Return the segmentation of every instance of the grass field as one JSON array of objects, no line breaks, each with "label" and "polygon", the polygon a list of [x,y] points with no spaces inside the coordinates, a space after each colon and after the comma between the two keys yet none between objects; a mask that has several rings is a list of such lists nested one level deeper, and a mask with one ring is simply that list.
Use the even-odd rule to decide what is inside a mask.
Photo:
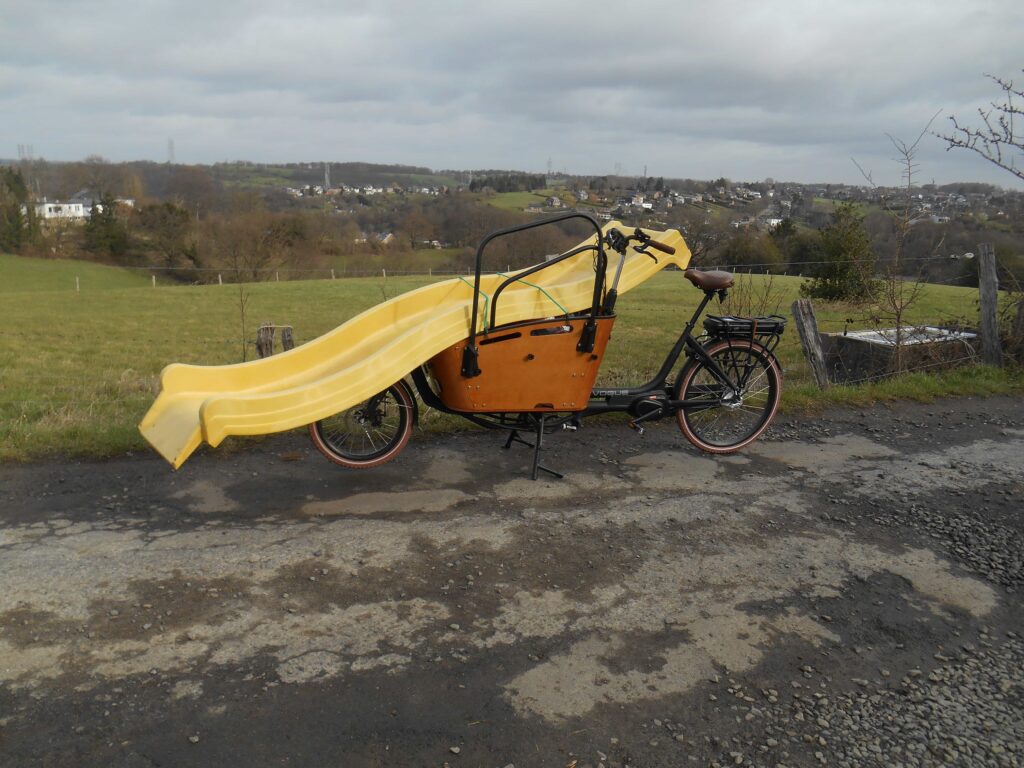
[{"label": "grass field", "polygon": [[[88,272],[84,263],[72,262],[45,278],[21,261],[2,256],[4,312],[0,319],[0,460],[21,460],[50,455],[111,455],[145,447],[135,427],[157,393],[158,372],[169,362],[223,364],[241,361],[243,340],[236,285],[149,287],[148,277],[116,270]],[[297,344],[310,340],[378,302],[431,281],[426,276],[248,284],[246,339],[254,339],[256,325],[265,320],[294,325]],[[601,384],[612,385],[645,380],[656,368],[701,296],[678,272],[663,273],[619,299],[617,328],[602,371]],[[789,329],[778,351],[788,377],[784,407],[806,409],[828,402],[865,402],[880,398],[950,394],[1024,391],[1024,378],[1018,373],[973,368],[939,376],[911,376],[870,387],[837,388],[824,395],[811,386],[795,330]],[[929,286],[910,320],[935,322],[956,317],[976,318],[975,291],[947,286]],[[796,278],[774,278],[775,301],[766,309],[787,312],[801,282]],[[818,306],[818,320],[823,331],[841,330],[847,317],[856,316],[849,306]],[[73,289],[73,274],[89,275],[78,294]],[[755,288],[764,286],[764,276],[742,278]],[[725,305],[724,311],[742,311],[744,307]],[[51,279],[61,290],[45,290]]]},{"label": "grass field", "polygon": [[0,253],[0,293],[17,293],[47,291],[74,291],[78,277],[80,289],[85,291],[119,289],[151,286],[151,278],[148,273],[138,270],[130,270],[73,260],[28,258]]},{"label": "grass field", "polygon": [[[816,210],[832,213],[843,201],[825,198],[815,197],[813,201],[814,210]],[[856,212],[863,216],[876,212],[885,212],[881,206],[873,203],[854,202],[853,207]]]},{"label": "grass field", "polygon": [[531,204],[542,203],[554,193],[550,190],[540,190],[532,192],[515,192],[499,193],[482,197],[483,201],[492,206],[503,210],[516,211],[521,211]]}]

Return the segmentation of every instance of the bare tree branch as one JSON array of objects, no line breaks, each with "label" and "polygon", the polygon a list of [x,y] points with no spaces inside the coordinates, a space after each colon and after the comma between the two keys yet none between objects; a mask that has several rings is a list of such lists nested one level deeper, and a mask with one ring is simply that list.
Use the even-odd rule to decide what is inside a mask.
[{"label": "bare tree branch", "polygon": [[1024,153],[1024,136],[1019,133],[1021,120],[1024,116],[1020,103],[1024,98],[1024,91],[1015,87],[1013,81],[986,74],[998,87],[1002,93],[1001,99],[991,102],[988,109],[979,108],[978,113],[984,128],[978,128],[960,123],[955,115],[948,117],[954,128],[949,135],[937,133],[933,134],[947,143],[947,150],[958,148],[971,150],[995,165],[1009,172],[1020,179],[1024,179],[1024,169],[1018,165],[1018,154]]},{"label": "bare tree branch", "polygon": [[[904,258],[908,239],[912,228],[927,214],[914,203],[914,179],[919,167],[916,157],[922,139],[929,134],[931,126],[940,113],[936,111],[915,140],[909,143],[890,134],[886,133],[897,154],[894,159],[901,167],[902,190],[897,201],[882,198],[882,206],[893,218],[896,237],[896,245],[894,254],[877,285],[877,312],[876,323],[884,320],[894,325],[894,372],[899,373],[904,370],[904,322],[908,311],[919,298],[924,286],[923,268],[919,268],[913,279],[907,279],[907,264]],[[873,180],[871,172],[864,169],[857,161],[852,161],[872,188],[879,189]]]}]

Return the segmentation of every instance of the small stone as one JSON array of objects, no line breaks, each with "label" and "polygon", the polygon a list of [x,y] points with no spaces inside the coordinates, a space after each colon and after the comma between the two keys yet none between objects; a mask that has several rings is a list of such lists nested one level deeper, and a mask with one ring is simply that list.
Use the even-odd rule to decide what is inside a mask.
[{"label": "small stone", "polygon": [[449,750],[452,754],[456,754],[457,755],[461,752],[461,748],[457,746],[451,746]]},{"label": "small stone", "polygon": [[197,735],[192,735],[188,737],[188,741],[193,744],[199,743],[200,739],[201,738]]}]

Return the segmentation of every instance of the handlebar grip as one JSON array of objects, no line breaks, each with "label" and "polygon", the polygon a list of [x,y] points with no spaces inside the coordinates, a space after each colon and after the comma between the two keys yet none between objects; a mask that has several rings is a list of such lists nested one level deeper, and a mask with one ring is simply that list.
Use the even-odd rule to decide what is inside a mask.
[{"label": "handlebar grip", "polygon": [[650,247],[670,255],[674,255],[676,253],[676,249],[672,246],[666,245],[652,239],[646,242],[645,247]]}]

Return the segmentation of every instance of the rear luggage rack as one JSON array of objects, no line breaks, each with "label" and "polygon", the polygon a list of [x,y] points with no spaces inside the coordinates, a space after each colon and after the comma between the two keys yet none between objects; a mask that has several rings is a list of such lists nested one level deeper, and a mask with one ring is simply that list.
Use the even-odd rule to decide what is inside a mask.
[{"label": "rear luggage rack", "polygon": [[747,339],[759,341],[769,352],[773,351],[778,344],[786,324],[786,318],[778,315],[747,317],[706,315],[703,324],[706,334],[710,337],[716,339]]},{"label": "rear luggage rack", "polygon": [[746,338],[776,335],[781,335],[785,329],[786,319],[782,316],[776,315],[752,317],[722,316],[708,315],[704,318],[703,327],[710,337],[737,337]]}]

